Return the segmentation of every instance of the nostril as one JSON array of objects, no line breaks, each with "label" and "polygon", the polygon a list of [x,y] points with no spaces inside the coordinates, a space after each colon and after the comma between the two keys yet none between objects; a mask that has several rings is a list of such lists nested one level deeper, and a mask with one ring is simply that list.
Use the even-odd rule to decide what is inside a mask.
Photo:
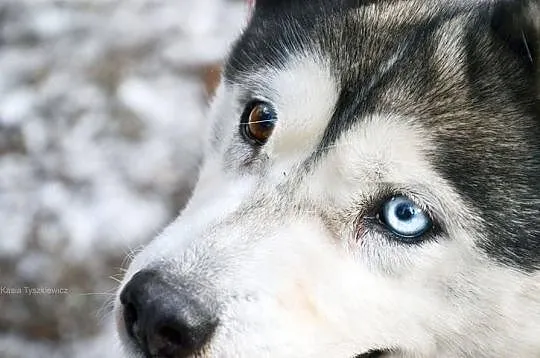
[{"label": "nostril", "polygon": [[149,350],[151,354],[162,356],[171,356],[184,357],[192,354],[201,349],[210,338],[213,333],[217,323],[216,321],[208,321],[208,323],[191,325],[184,321],[169,321],[156,325],[152,333],[146,337]]},{"label": "nostril", "polygon": [[149,353],[153,355],[166,357],[175,356],[183,357],[193,353],[194,342],[185,329],[180,329],[177,327],[167,325],[160,328],[153,334],[148,337],[148,341]]},{"label": "nostril", "polygon": [[130,303],[128,303],[124,305],[124,321],[127,332],[129,336],[134,337],[134,328],[137,322],[138,318],[137,311],[134,305]]},{"label": "nostril", "polygon": [[168,343],[174,346],[183,347],[190,346],[192,343],[190,339],[184,334],[181,331],[170,326],[165,326],[160,329],[157,334],[163,341]]}]

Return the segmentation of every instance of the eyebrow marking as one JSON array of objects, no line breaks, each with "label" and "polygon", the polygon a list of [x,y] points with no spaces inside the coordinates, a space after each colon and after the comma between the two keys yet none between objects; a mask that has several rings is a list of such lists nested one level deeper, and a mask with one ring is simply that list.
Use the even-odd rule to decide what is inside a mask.
[{"label": "eyebrow marking", "polygon": [[370,98],[377,89],[377,85],[385,82],[391,73],[401,61],[405,58],[406,52],[410,45],[408,42],[405,46],[400,45],[391,57],[379,65],[378,69],[365,85],[360,84],[353,87],[363,89],[358,92],[343,88],[340,95],[329,123],[318,146],[304,164],[308,168],[322,156],[329,149],[335,147],[335,143],[341,134],[353,125],[358,119],[358,114],[366,111],[369,105],[368,98]]}]

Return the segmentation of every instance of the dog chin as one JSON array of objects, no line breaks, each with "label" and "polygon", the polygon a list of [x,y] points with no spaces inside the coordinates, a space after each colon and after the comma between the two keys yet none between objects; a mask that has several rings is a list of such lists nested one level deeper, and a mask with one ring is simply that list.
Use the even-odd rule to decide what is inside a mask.
[{"label": "dog chin", "polygon": [[[120,358],[176,358],[185,357],[182,355],[155,355],[145,354],[139,350],[129,341],[125,337],[120,339],[122,348],[123,356]],[[342,358],[386,358],[397,357],[395,350],[377,349],[369,350],[363,353],[358,353]],[[211,349],[207,349],[191,356],[188,358],[235,358],[243,356],[243,355],[238,354],[237,350],[233,349],[236,353],[227,354],[225,350],[219,350],[220,354],[212,354]],[[291,355],[282,355],[271,353],[267,350],[259,353],[253,352],[245,355],[246,357],[263,356],[270,356],[274,358],[287,358]],[[324,355],[321,356],[327,357],[326,353]]]}]

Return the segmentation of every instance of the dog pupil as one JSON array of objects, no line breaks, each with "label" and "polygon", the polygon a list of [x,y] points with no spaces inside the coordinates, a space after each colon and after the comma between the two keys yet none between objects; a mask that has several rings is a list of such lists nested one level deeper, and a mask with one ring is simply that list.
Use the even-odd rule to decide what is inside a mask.
[{"label": "dog pupil", "polygon": [[396,211],[396,215],[399,219],[403,221],[407,221],[411,219],[415,214],[415,210],[414,209],[411,205],[404,203],[397,206]]},{"label": "dog pupil", "polygon": [[268,107],[263,107],[259,109],[260,113],[260,121],[259,125],[265,128],[266,129],[272,128],[274,125],[274,121],[273,116],[271,112]]}]

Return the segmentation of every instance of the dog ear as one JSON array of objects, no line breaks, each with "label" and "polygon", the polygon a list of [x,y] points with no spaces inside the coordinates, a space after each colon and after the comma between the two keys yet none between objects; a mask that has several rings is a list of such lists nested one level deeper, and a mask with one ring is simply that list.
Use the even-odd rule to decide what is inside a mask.
[{"label": "dog ear", "polygon": [[509,48],[523,60],[527,67],[534,72],[540,71],[539,60],[540,62],[540,0],[497,0],[493,6],[493,11],[491,19],[491,25],[496,35],[509,46]]},{"label": "dog ear", "polygon": [[273,10],[277,10],[286,6],[299,2],[299,0],[248,0],[250,7],[256,11],[267,10],[271,11]]},{"label": "dog ear", "polygon": [[257,8],[268,7],[277,7],[287,3],[293,2],[293,0],[248,0],[249,3]]}]

